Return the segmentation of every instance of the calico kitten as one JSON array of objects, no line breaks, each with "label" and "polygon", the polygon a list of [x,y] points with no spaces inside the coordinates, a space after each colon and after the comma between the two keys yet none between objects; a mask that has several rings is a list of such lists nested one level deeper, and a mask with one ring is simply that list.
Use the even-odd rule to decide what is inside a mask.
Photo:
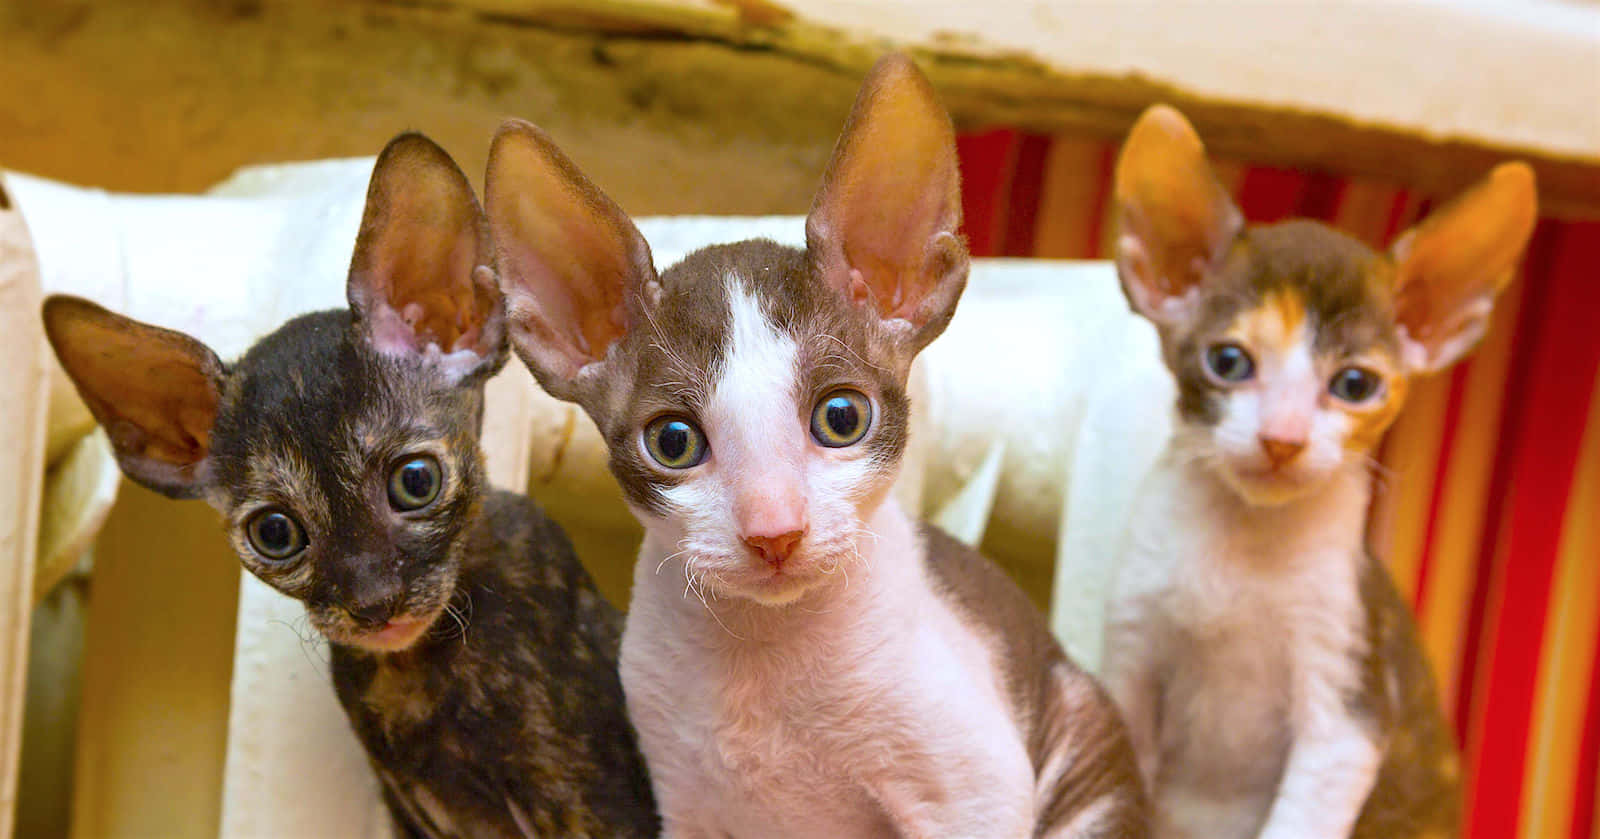
[{"label": "calico kitten", "polygon": [[538,129],[521,121],[503,125],[491,151],[486,200],[509,304],[513,346],[550,393],[584,406],[610,446],[610,464],[645,532],[620,664],[630,710],[651,768],[667,838],[780,839],[787,837],[1137,837],[1145,835],[1143,794],[1124,729],[1104,692],[1069,661],[1025,596],[990,562],[904,512],[889,494],[907,441],[907,374],[913,359],[949,322],[967,277],[953,131],[929,84],[909,60],[895,55],[877,64],[863,87],[809,218],[806,250],[756,240],[705,248],[657,276],[647,245],[626,215],[584,177]]},{"label": "calico kitten", "polygon": [[43,308],[47,332],[59,358],[112,441],[127,476],[175,498],[203,497],[221,512],[243,566],[275,589],[304,602],[311,624],[330,641],[336,691],[376,771],[400,833],[413,837],[652,837],[658,828],[646,771],[626,715],[616,668],[621,619],[602,599],[562,533],[530,500],[488,487],[479,446],[484,383],[506,361],[504,304],[493,276],[487,226],[469,184],[444,152],[419,134],[394,139],[377,160],[349,275],[350,308],[295,317],[229,366],[189,336],[128,320],[81,299],[55,296]]},{"label": "calico kitten", "polygon": [[1446,837],[1459,830],[1459,762],[1410,613],[1383,567],[1364,548],[1372,450],[1402,406],[1410,377],[1443,369],[1473,348],[1488,327],[1494,295],[1510,281],[1536,217],[1532,170],[1511,163],[1401,237],[1385,255],[1321,224],[1303,220],[1249,227],[1210,171],[1199,139],[1178,112],[1159,105],[1140,118],[1121,153],[1114,179],[1121,222],[1117,265],[1131,307],[1154,323],[1178,387],[1175,437],[1136,498],[1129,541],[1109,613],[1104,663],[1107,686],[1125,713],[1156,806],[1157,836],[1272,839]]}]

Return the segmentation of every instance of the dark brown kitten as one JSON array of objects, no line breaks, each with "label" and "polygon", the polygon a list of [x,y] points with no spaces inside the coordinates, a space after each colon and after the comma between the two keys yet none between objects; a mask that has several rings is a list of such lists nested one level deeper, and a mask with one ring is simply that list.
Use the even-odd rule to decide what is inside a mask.
[{"label": "dark brown kitten", "polygon": [[420,837],[653,837],[658,827],[648,779],[624,706],[617,665],[621,617],[598,593],[561,530],[528,499],[488,488],[479,444],[484,382],[506,361],[505,312],[492,270],[487,226],[468,182],[445,153],[419,134],[391,141],[375,167],[349,277],[350,308],[295,317],[228,366],[193,338],[120,317],[82,299],[54,297],[43,313],[51,343],[87,403],[111,437],[127,475],[174,498],[204,497],[224,515],[230,538],[245,567],[269,585],[303,602],[313,625],[332,642],[332,674],[337,693],[371,760],[402,835]]}]

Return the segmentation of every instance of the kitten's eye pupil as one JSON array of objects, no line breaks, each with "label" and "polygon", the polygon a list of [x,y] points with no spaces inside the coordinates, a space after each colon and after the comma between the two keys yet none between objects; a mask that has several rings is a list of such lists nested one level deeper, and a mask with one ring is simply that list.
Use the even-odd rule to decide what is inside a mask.
[{"label": "kitten's eye pupil", "polygon": [[291,543],[292,535],[292,527],[285,516],[281,514],[272,514],[265,518],[259,529],[261,540],[265,547],[281,550]]},{"label": "kitten's eye pupil", "polygon": [[300,525],[289,515],[279,510],[270,509],[257,514],[246,526],[246,535],[253,548],[264,557],[270,560],[283,560],[298,554],[305,546],[305,537]]},{"label": "kitten's eye pupil", "polygon": [[1336,373],[1330,384],[1330,392],[1339,399],[1352,403],[1361,403],[1372,397],[1379,389],[1380,379],[1376,373],[1359,367],[1347,367]]},{"label": "kitten's eye pupil", "polygon": [[870,426],[871,414],[871,403],[863,393],[849,389],[839,389],[826,395],[819,401],[814,409],[811,421],[812,435],[820,445],[832,448],[840,448],[854,444],[864,437]]},{"label": "kitten's eye pupil", "polygon": [[1210,347],[1205,353],[1205,364],[1216,377],[1226,382],[1244,382],[1254,375],[1254,363],[1247,351],[1235,344],[1220,344]]},{"label": "kitten's eye pupil", "polygon": [[689,437],[690,433],[686,424],[681,422],[672,422],[663,428],[658,438],[658,445],[662,453],[670,459],[675,460],[681,459],[688,450],[690,442]]},{"label": "kitten's eye pupil", "polygon": [[432,502],[437,496],[441,484],[439,463],[431,456],[419,456],[404,461],[393,471],[389,484],[389,496],[391,504],[396,510],[407,511],[418,509]]},{"label": "kitten's eye pupil", "polygon": [[834,397],[826,402],[826,421],[828,426],[837,436],[848,436],[859,424],[859,413],[853,404],[848,400],[842,397]]},{"label": "kitten's eye pupil", "polygon": [[704,435],[695,424],[685,418],[668,416],[655,419],[645,428],[645,444],[652,458],[661,465],[671,469],[686,469],[697,465],[705,459],[707,447]]}]

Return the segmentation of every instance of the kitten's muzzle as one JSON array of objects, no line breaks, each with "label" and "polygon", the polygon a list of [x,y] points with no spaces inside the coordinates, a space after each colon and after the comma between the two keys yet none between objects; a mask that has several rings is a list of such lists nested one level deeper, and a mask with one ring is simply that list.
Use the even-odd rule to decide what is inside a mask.
[{"label": "kitten's muzzle", "polygon": [[779,570],[796,551],[806,535],[806,530],[803,528],[795,529],[769,536],[759,535],[745,535],[742,541],[774,570]]},{"label": "kitten's muzzle", "polygon": [[1260,434],[1259,441],[1263,452],[1274,469],[1278,469],[1291,462],[1306,448],[1307,441],[1303,438],[1285,438]]},{"label": "kitten's muzzle", "polygon": [[364,604],[354,604],[347,606],[346,610],[354,621],[363,628],[379,628],[387,624],[399,611],[401,600],[399,596],[395,596],[375,602]]}]

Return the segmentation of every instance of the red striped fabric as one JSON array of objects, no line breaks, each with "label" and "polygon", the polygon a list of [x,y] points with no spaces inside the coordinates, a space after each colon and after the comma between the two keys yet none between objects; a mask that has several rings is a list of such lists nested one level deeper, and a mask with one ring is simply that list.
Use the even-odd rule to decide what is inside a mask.
[{"label": "red striped fabric", "polygon": [[[1600,435],[1590,403],[1600,391],[1600,224],[1545,220],[1539,224],[1508,312],[1497,327],[1513,334],[1485,345],[1496,357],[1462,365],[1436,384],[1431,401],[1414,387],[1410,421],[1398,423],[1382,451],[1385,463],[1411,465],[1386,478],[1373,512],[1373,543],[1394,548],[1386,559],[1421,614],[1438,613],[1422,625],[1438,671],[1456,679],[1443,687],[1467,757],[1468,835],[1477,839],[1528,836],[1556,824],[1574,839],[1600,839],[1595,798],[1600,771],[1600,645],[1572,647],[1579,657],[1557,647],[1561,638],[1593,640],[1599,629],[1600,590],[1585,609],[1555,608],[1553,585],[1561,556],[1600,559],[1600,540],[1591,528],[1574,538],[1569,500],[1581,473],[1593,477],[1600,464],[1581,471],[1580,453]],[[960,137],[968,239],[976,256],[1103,257],[1114,145],[1003,130]],[[1439,196],[1418,196],[1390,186],[1286,169],[1225,162],[1218,165],[1248,219],[1264,223],[1295,216],[1327,220],[1379,247],[1422,216]],[[1543,765],[1529,742],[1538,730],[1555,743]],[[1548,737],[1551,719],[1581,720],[1581,729]],[[1480,534],[1475,553],[1462,540],[1463,527]],[[1445,556],[1437,553],[1447,536],[1456,547]],[[1452,582],[1437,590],[1431,582],[1448,573]],[[1468,433],[1488,422],[1500,431]],[[1499,400],[1477,398],[1492,386]]]}]

